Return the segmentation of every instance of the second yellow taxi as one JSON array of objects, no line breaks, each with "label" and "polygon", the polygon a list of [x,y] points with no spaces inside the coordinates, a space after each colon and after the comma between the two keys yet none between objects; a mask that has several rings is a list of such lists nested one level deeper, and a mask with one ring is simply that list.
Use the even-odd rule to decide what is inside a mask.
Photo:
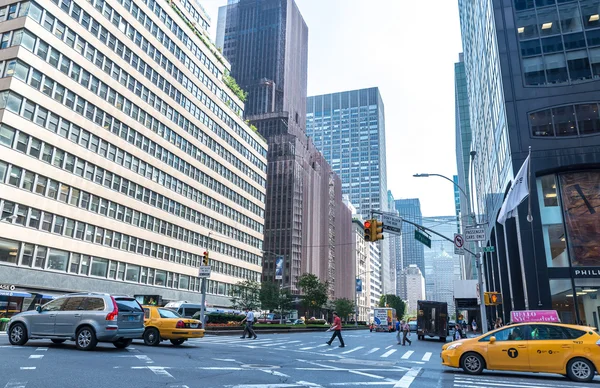
[{"label": "second yellow taxi", "polygon": [[158,345],[161,341],[170,340],[171,343],[176,346],[180,345],[190,338],[200,338],[204,337],[204,332],[200,320],[184,318],[176,312],[166,308],[154,306],[143,306],[145,315],[144,326],[145,324],[145,330],[143,338],[146,345],[153,346]]},{"label": "second yellow taxi", "polygon": [[600,367],[600,334],[592,327],[554,323],[530,322],[510,325],[487,333],[481,336],[452,342],[443,346],[441,355],[442,364],[450,367],[461,368],[468,374],[480,374],[484,369],[529,372],[555,373],[567,376],[574,381],[583,382],[592,380]]}]

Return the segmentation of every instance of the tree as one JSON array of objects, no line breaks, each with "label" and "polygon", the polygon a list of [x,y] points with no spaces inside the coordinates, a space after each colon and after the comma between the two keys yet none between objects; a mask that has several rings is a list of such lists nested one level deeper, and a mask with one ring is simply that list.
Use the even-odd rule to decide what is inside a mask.
[{"label": "tree", "polygon": [[312,311],[314,316],[315,311],[320,310],[327,301],[328,297],[328,282],[322,282],[316,275],[305,273],[298,278],[298,287],[303,291],[302,303],[305,308]]},{"label": "tree", "polygon": [[344,320],[345,321],[347,321],[348,316],[352,314],[355,310],[355,306],[354,301],[351,300],[346,298],[339,298],[335,300],[335,309],[338,314],[338,316]]},{"label": "tree", "polygon": [[261,284],[260,294],[259,297],[262,309],[267,310],[276,310],[279,306],[279,299],[280,289],[279,285],[273,282],[266,281]]},{"label": "tree", "polygon": [[248,308],[252,310],[257,310],[260,306],[260,286],[258,282],[250,280],[245,280],[240,282],[233,286],[232,295],[230,299],[234,308],[239,309],[243,309]]},{"label": "tree", "polygon": [[[406,313],[406,303],[399,297],[393,294],[387,294],[380,297],[379,307],[388,307],[395,308],[397,317],[400,321]],[[386,306],[386,300],[388,305]]]},{"label": "tree", "polygon": [[292,309],[294,297],[289,289],[284,289],[279,291],[278,303],[278,307],[281,313],[281,314],[282,319],[284,315]]}]

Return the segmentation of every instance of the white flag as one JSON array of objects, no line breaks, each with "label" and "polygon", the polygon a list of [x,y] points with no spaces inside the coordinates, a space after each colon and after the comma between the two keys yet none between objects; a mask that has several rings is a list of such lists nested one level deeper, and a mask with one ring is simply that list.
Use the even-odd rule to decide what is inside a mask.
[{"label": "white flag", "polygon": [[529,194],[529,170],[530,154],[524,162],[513,182],[509,192],[505,199],[498,216],[498,222],[503,226],[508,218],[516,216],[516,210],[518,206]]}]

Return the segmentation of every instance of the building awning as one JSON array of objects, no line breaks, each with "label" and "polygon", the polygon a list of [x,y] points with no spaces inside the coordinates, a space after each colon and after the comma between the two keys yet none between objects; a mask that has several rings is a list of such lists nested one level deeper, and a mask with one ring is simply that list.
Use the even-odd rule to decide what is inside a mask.
[{"label": "building awning", "polygon": [[53,295],[40,294],[36,294],[36,297],[39,297],[41,299],[54,299],[57,297]]},{"label": "building awning", "polygon": [[0,290],[0,296],[15,297],[29,297],[33,296],[29,293],[25,292],[14,291]]}]

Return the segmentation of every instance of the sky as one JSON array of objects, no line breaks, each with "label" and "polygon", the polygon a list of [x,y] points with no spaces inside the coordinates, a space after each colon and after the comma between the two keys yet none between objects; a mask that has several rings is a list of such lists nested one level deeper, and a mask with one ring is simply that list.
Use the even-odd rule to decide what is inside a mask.
[{"label": "sky", "polygon": [[[414,173],[436,173],[451,177],[456,174],[455,135],[454,64],[462,50],[457,1],[447,0],[296,0],[309,30],[308,96],[378,86],[385,106],[388,188],[396,198],[420,198],[423,216],[454,215],[454,187],[451,183],[439,177],[413,178]],[[211,26],[213,41],[216,34],[218,7],[226,4],[227,0],[199,0],[212,18]]]}]

